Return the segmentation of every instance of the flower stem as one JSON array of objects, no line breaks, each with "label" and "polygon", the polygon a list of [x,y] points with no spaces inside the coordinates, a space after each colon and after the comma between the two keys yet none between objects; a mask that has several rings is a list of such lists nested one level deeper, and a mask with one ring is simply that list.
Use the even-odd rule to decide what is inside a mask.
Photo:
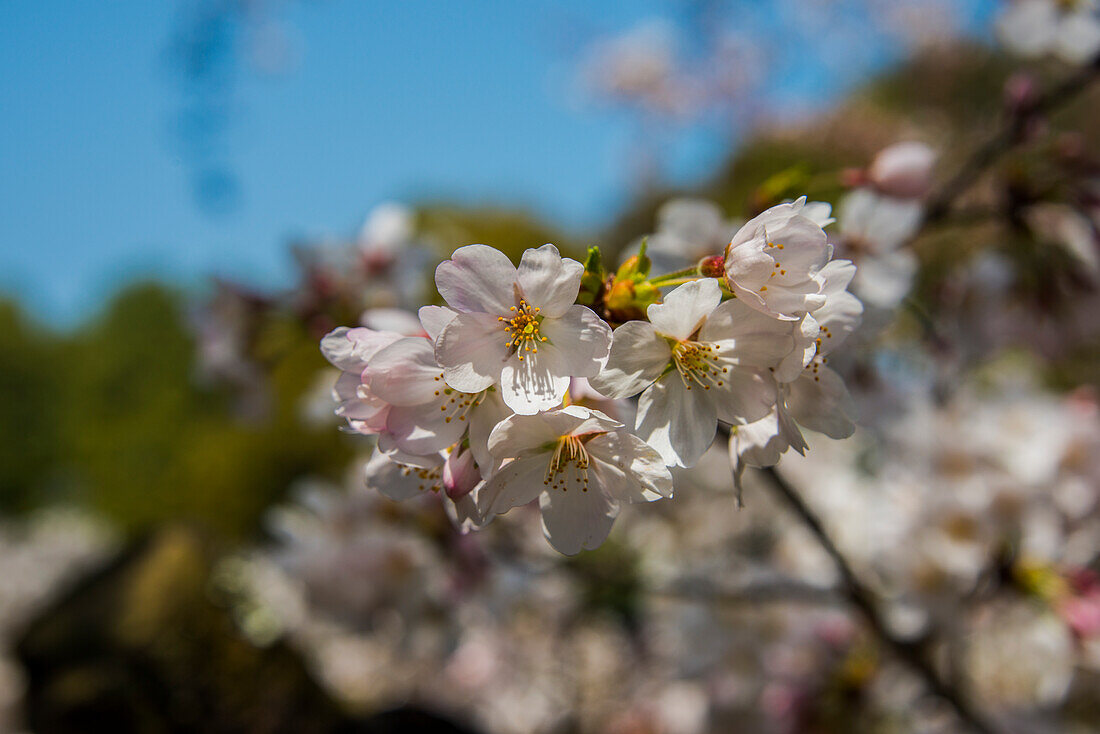
[{"label": "flower stem", "polygon": [[677,281],[677,284],[699,278],[698,265],[676,271],[664,274],[655,278],[650,279],[650,283],[655,286],[661,287],[672,284],[672,281]]}]

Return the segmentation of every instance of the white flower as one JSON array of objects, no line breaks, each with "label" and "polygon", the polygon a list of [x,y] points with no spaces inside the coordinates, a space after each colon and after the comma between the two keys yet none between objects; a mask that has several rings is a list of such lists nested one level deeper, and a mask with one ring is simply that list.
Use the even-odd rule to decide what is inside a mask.
[{"label": "white flower", "polygon": [[877,153],[867,171],[867,180],[879,192],[888,196],[913,199],[923,197],[931,185],[933,170],[937,155],[933,149],[924,143],[913,141],[905,141],[890,145]]},{"label": "white flower", "polygon": [[804,213],[806,202],[803,197],[793,202],[774,206],[748,222],[734,235],[725,252],[725,273],[728,287],[748,306],[779,319],[795,321],[824,303],[818,273],[830,257],[831,249],[821,225],[821,212],[815,207]]},{"label": "white flower", "polygon": [[[791,448],[801,454],[807,446],[798,425],[838,438],[846,438],[854,432],[855,406],[841,377],[827,365],[828,355],[859,327],[863,307],[859,300],[846,290],[857,269],[850,261],[833,260],[820,272],[825,280],[826,303],[803,322],[803,327],[795,332],[796,346],[792,353],[803,363],[795,363],[796,371],[790,369],[792,365],[787,359],[774,373],[781,383],[776,408],[763,418],[746,426],[738,426],[730,438],[730,458],[735,464],[735,474],[739,477],[742,465],[771,466],[778,462],[782,453]],[[811,342],[812,350],[805,349],[804,343]]]},{"label": "white flower", "polygon": [[909,292],[918,264],[914,254],[903,247],[917,232],[921,224],[923,209],[918,201],[887,196],[865,188],[850,192],[839,204],[839,225],[845,253],[856,259],[859,265],[852,287],[865,301],[881,308],[894,308]]},{"label": "white flower", "polygon": [[672,476],[656,451],[606,415],[576,404],[534,416],[512,415],[496,427],[489,438],[489,449],[497,460],[508,460],[478,493],[478,505],[486,519],[539,498],[545,536],[558,552],[570,555],[599,546],[607,536],[622,503],[651,501],[672,495]]},{"label": "white flower", "polygon": [[486,523],[477,506],[478,493],[484,485],[476,473],[476,467],[471,472],[469,452],[456,448],[423,456],[404,455],[398,452],[388,455],[378,450],[364,468],[364,478],[366,486],[395,501],[403,501],[431,493],[439,495],[447,514],[461,532],[480,528]]},{"label": "white flower", "polygon": [[385,429],[379,437],[379,449],[388,452],[395,450],[415,455],[426,455],[441,451],[459,441],[468,433],[471,452],[487,476],[493,464],[487,448],[488,436],[497,423],[511,413],[501,400],[499,391],[493,386],[473,394],[456,390],[444,383],[444,371],[435,360],[435,352],[430,338],[408,337],[394,342],[376,353],[363,373],[363,382],[368,386],[370,393],[390,405],[385,422]]},{"label": "white flower", "polygon": [[624,398],[641,392],[636,423],[637,433],[658,451],[669,465],[692,466],[713,442],[718,419],[731,423],[747,423],[766,416],[776,401],[776,388],[768,370],[793,349],[792,324],[774,319],[748,308],[738,299],[722,303],[718,280],[707,278],[685,284],[668,293],[663,303],[648,307],[649,323],[634,320],[616,328],[607,367],[589,383],[609,398]]},{"label": "white flower", "polygon": [[1100,19],[1096,0],[1016,0],[998,20],[997,29],[1002,42],[1013,52],[1026,57],[1037,57],[1051,53],[1069,63],[1082,64],[1092,61],[1100,50]]},{"label": "white flower", "polygon": [[570,377],[593,377],[599,370],[610,345],[610,328],[591,310],[575,303],[584,266],[574,260],[561,258],[556,248],[549,244],[525,251],[518,269],[499,251],[481,244],[460,248],[436,269],[436,286],[448,304],[459,313],[441,331],[435,345],[435,354],[450,388],[476,394],[498,383],[504,402],[517,413],[529,414],[559,406],[568,388]]},{"label": "white flower", "polygon": [[363,374],[371,358],[383,348],[403,338],[400,333],[377,331],[362,327],[358,328],[338,327],[321,340],[321,351],[328,361],[342,371],[333,389],[333,397],[338,403],[336,414],[346,418],[351,429],[359,433],[372,434],[384,429],[389,406],[385,401],[373,394],[363,382]]}]

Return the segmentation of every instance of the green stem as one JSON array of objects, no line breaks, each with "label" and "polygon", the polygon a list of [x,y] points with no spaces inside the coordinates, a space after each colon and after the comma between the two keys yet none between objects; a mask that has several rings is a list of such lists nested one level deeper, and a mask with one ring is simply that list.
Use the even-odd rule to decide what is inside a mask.
[{"label": "green stem", "polygon": [[672,281],[679,281],[688,282],[683,279],[692,280],[698,278],[698,266],[692,266],[680,270],[664,274],[650,280],[650,283],[655,286],[662,286],[667,285]]}]

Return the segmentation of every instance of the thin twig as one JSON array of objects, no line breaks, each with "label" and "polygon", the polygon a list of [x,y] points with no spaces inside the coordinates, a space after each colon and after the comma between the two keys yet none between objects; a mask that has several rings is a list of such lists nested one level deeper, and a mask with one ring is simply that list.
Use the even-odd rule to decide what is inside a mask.
[{"label": "thin twig", "polygon": [[999,731],[942,679],[929,661],[921,644],[896,637],[888,628],[879,610],[875,594],[861,582],[816,515],[803,501],[797,491],[772,467],[761,470],[770,481],[776,491],[832,559],[841,577],[841,590],[849,602],[862,614],[873,633],[921,678],[930,691],[951,706],[958,718],[979,734],[994,734]]},{"label": "thin twig", "polygon": [[981,146],[974,151],[958,172],[941,187],[938,193],[928,199],[921,229],[941,220],[947,215],[956,199],[974,184],[984,172],[1002,156],[1024,140],[1028,125],[1038,116],[1053,112],[1074,99],[1088,88],[1097,78],[1100,71],[1100,56],[1096,61],[1083,67],[1060,83],[1040,95],[1023,109],[1013,112],[999,130]]}]

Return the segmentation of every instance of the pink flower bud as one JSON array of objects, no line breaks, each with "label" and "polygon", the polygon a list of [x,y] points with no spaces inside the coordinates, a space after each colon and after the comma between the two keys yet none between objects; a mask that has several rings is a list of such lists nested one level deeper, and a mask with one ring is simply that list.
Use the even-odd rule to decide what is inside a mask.
[{"label": "pink flower bud", "polygon": [[910,141],[897,143],[882,150],[875,157],[867,171],[868,181],[877,189],[884,194],[901,198],[920,198],[926,194],[931,184],[933,168],[936,160],[936,153],[924,143]]},{"label": "pink flower bud", "polygon": [[443,485],[448,496],[453,500],[458,500],[470,493],[481,480],[481,476],[478,470],[471,452],[467,449],[457,449],[448,455],[443,468]]}]

